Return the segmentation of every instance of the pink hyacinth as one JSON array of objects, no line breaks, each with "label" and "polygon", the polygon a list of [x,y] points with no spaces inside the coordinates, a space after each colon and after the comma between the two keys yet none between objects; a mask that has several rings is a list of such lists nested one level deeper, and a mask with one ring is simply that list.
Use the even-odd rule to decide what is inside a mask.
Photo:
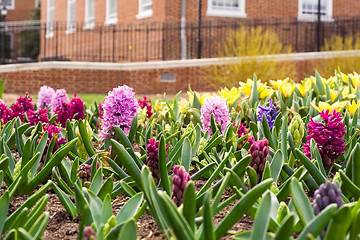
[{"label": "pink hyacinth", "polygon": [[238,135],[238,137],[242,137],[242,136],[247,134],[246,128],[245,127],[243,123],[235,123],[234,121],[233,125],[235,128],[235,133],[239,134]]},{"label": "pink hyacinth", "polygon": [[135,97],[135,92],[134,94],[133,89],[125,85],[118,87],[109,92],[102,106],[104,110],[103,116],[101,120],[102,124],[102,129],[100,132],[103,139],[107,138],[111,138],[113,135],[115,125],[118,126],[123,130],[126,135],[128,135],[134,117],[138,112],[140,108],[138,102]]},{"label": "pink hyacinth", "polygon": [[61,107],[63,102],[67,103],[71,102],[70,101],[65,89],[60,89],[56,90],[51,100],[50,107],[51,105],[51,112],[52,114],[55,113],[55,112],[58,107]]},{"label": "pink hyacinth", "polygon": [[203,127],[202,131],[204,132],[209,131],[209,132],[212,137],[211,124],[211,114],[213,114],[216,123],[220,125],[221,126],[222,134],[230,122],[230,118],[229,111],[226,104],[222,99],[217,96],[213,96],[213,97],[206,99],[203,106],[201,108],[201,120]]},{"label": "pink hyacinth", "polygon": [[13,114],[11,110],[7,108],[5,104],[0,103],[0,117],[4,124],[5,124],[9,121],[13,119]]},{"label": "pink hyacinth", "polygon": [[52,88],[48,86],[42,86],[39,91],[38,94],[38,102],[37,104],[38,108],[46,108],[50,106],[52,98],[55,93],[55,90]]},{"label": "pink hyacinth", "polygon": [[24,114],[28,112],[28,111],[32,111],[34,110],[34,106],[32,103],[32,99],[29,94],[28,91],[24,97],[22,97],[20,96],[17,100],[15,104],[10,107],[10,108],[12,112],[12,116],[13,118],[18,117],[23,121],[24,121]]},{"label": "pink hyacinth", "polygon": [[139,105],[141,109],[144,109],[146,106],[147,112],[147,118],[150,118],[152,115],[152,109],[151,100],[148,99],[147,96],[143,96],[143,100],[141,99],[138,100]]},{"label": "pink hyacinth", "polygon": [[333,111],[333,113],[329,113],[329,110],[324,110],[319,114],[322,118],[322,122],[318,123],[313,121],[313,119],[311,118],[308,125],[308,136],[306,136],[307,142],[303,144],[304,148],[303,151],[307,157],[311,158],[310,145],[311,139],[314,139],[317,144],[323,163],[325,169],[329,169],[335,162],[338,157],[345,152],[345,140],[341,138],[345,135],[345,125],[342,121],[342,117],[337,111]]},{"label": "pink hyacinth", "polygon": [[66,126],[67,119],[72,119],[73,113],[72,105],[70,103],[64,102],[60,106],[55,109],[54,114],[57,114],[56,121],[55,119],[55,123],[59,124],[63,127],[67,127]]},{"label": "pink hyacinth", "polygon": [[177,165],[175,165],[173,169],[174,176],[173,178],[172,195],[171,197],[175,203],[179,206],[183,203],[183,194],[187,184],[191,179],[190,175],[185,171],[185,169]]}]

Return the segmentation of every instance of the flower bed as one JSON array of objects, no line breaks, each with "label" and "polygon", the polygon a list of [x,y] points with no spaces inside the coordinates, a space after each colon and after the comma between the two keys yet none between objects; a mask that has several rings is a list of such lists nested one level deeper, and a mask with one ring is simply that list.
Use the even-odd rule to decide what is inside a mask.
[{"label": "flower bed", "polygon": [[[325,80],[317,74],[297,84],[288,79],[269,82],[271,87],[255,78],[230,89],[222,89],[216,94],[199,94],[189,89],[189,99],[180,98],[178,94],[172,101],[158,100],[152,105],[148,98],[136,99],[132,89],[125,85],[112,89],[102,104],[95,103],[87,108],[77,95],[69,99],[64,89],[55,90],[45,86],[40,89],[36,106],[28,94],[20,98],[10,107],[0,102],[1,131],[0,136],[0,207],[0,233],[6,239],[68,238],[60,233],[63,225],[69,225],[68,236],[83,239],[135,239],[139,237],[190,239],[219,239],[223,237],[238,239],[314,239],[318,237],[326,239],[358,239],[360,231],[358,227],[360,204],[358,200],[360,196],[360,150],[358,125],[360,97],[360,76],[354,73],[349,76],[337,71],[334,77]],[[151,228],[143,227],[148,223],[156,224]],[[246,223],[246,227],[238,227],[239,222]],[[144,229],[151,231],[147,236]],[[53,205],[59,206],[53,211]]]}]

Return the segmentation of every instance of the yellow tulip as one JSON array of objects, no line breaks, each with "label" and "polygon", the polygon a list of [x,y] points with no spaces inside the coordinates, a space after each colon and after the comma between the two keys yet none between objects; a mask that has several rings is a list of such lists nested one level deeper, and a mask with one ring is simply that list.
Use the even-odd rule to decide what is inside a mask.
[{"label": "yellow tulip", "polygon": [[312,87],[312,84],[315,80],[315,78],[305,78],[302,82],[301,84],[295,84],[295,85],[298,89],[300,93],[301,93],[303,97],[304,96],[306,95],[306,92],[310,91]]},{"label": "yellow tulip", "polygon": [[277,81],[273,80],[270,80],[270,84],[272,85],[275,90],[278,90],[279,86],[281,85],[283,81],[281,80],[275,80]]},{"label": "yellow tulip", "polygon": [[[264,98],[272,94],[273,93],[273,89],[269,88],[271,87],[266,86],[266,83],[262,83],[260,79],[259,81],[258,79],[257,84],[259,96],[260,99]],[[253,85],[253,80],[249,79],[248,78],[246,83],[242,82],[239,82],[240,87],[240,91],[244,93],[245,95],[250,96],[251,94],[252,89]]]},{"label": "yellow tulip", "polygon": [[356,103],[353,99],[350,104],[350,102],[347,103],[347,109],[351,117],[353,117],[355,113],[356,109],[358,109],[360,105],[360,101]]},{"label": "yellow tulip", "polygon": [[221,97],[230,105],[234,104],[234,103],[240,96],[240,90],[237,88],[233,87],[229,90],[228,88],[224,88],[219,91],[218,92]]},{"label": "yellow tulip", "polygon": [[329,103],[325,102],[319,102],[319,105],[317,106],[313,103],[311,103],[311,106],[319,112],[323,111],[324,110],[329,110],[329,113],[332,113],[333,111],[334,110],[340,112],[342,108],[346,106],[347,103],[345,102],[341,102],[337,101],[331,105]]},{"label": "yellow tulip", "polygon": [[295,89],[295,85],[293,81],[292,81],[288,78],[284,80],[283,80],[279,86],[279,89],[282,94],[285,98],[289,98]]},{"label": "yellow tulip", "polygon": [[185,100],[187,99],[181,98],[179,102],[178,101],[179,106],[179,110],[180,112],[184,112],[185,110],[189,108],[189,101]]}]

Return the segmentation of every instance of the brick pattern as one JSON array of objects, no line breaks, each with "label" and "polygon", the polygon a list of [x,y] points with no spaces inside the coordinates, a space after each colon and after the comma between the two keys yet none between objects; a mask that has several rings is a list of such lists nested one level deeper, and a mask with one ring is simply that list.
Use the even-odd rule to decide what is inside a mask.
[{"label": "brick pattern", "polygon": [[[207,91],[217,91],[208,82],[206,78],[208,77],[207,73],[209,66],[189,66],[187,67],[181,67],[163,68],[139,70],[111,70],[77,69],[57,69],[23,70],[9,72],[1,72],[0,76],[6,80],[5,92],[14,93],[23,93],[27,91],[31,93],[37,93],[39,89],[42,85],[47,85],[56,88],[64,88],[71,93],[106,93],[113,88],[123,84],[133,87],[136,92],[140,94],[173,93],[180,91],[188,91],[189,84],[193,90],[202,92]],[[324,65],[327,61],[331,61],[331,57],[326,59],[322,59],[290,60],[295,62],[296,73],[294,73],[295,81],[300,81],[306,76],[313,75],[315,67]],[[175,74],[175,82],[163,82],[159,79],[163,73]]]}]

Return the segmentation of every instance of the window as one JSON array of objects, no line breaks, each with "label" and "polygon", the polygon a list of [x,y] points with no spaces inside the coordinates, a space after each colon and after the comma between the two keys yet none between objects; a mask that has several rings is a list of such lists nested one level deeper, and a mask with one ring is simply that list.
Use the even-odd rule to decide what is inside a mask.
[{"label": "window", "polygon": [[153,13],[152,8],[152,0],[139,0],[139,12],[136,16],[137,19],[141,19],[151,17]]},{"label": "window", "polygon": [[[317,15],[318,13],[318,0],[299,0],[298,5],[298,20],[303,21],[317,21],[318,17]],[[332,0],[321,0],[320,4],[320,8],[321,20],[324,21],[332,21]]]},{"label": "window", "polygon": [[208,5],[207,14],[208,16],[229,17],[236,17],[241,18],[246,17],[245,8],[245,0],[208,0]]},{"label": "window", "polygon": [[54,12],[55,8],[54,3],[55,0],[47,0],[47,14],[46,31],[46,37],[48,38],[53,37],[54,33],[53,31],[54,29]]},{"label": "window", "polygon": [[117,0],[106,0],[106,20],[105,25],[116,24],[118,20],[117,19]]},{"label": "window", "polygon": [[67,28],[66,33],[74,33],[76,30],[76,0],[68,0],[67,3]]},{"label": "window", "polygon": [[85,3],[85,29],[92,29],[94,27],[95,21],[95,7],[94,0],[86,0]]},{"label": "window", "polygon": [[35,7],[39,7],[40,5],[40,0],[35,0]]},{"label": "window", "polygon": [[4,0],[0,1],[1,8],[4,6],[6,6],[6,9],[10,10],[14,10],[15,8],[15,0]]}]

